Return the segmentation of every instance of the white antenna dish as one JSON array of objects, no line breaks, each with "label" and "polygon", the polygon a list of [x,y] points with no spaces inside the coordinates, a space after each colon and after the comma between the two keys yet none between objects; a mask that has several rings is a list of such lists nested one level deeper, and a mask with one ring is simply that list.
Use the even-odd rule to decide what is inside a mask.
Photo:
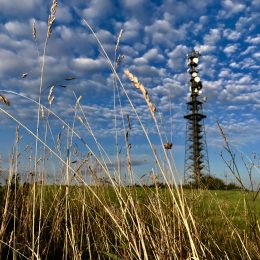
[{"label": "white antenna dish", "polygon": [[199,81],[200,83],[200,79],[197,75],[194,79],[194,81],[198,83]]},{"label": "white antenna dish", "polygon": [[200,60],[196,57],[195,56],[192,60],[193,63],[197,64],[199,61]]}]

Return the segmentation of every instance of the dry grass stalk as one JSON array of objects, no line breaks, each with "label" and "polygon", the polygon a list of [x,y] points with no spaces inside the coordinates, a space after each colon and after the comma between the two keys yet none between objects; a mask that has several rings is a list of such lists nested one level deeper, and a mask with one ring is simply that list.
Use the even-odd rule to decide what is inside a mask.
[{"label": "dry grass stalk", "polygon": [[41,113],[43,119],[44,117],[44,109],[42,105],[41,106]]},{"label": "dry grass stalk", "polygon": [[153,116],[156,111],[156,108],[152,102],[151,103],[150,97],[148,92],[145,88],[138,80],[138,78],[133,75],[130,71],[126,69],[124,72],[125,74],[134,85],[136,88],[140,90],[144,97]]},{"label": "dry grass stalk", "polygon": [[55,20],[55,16],[57,8],[58,3],[57,0],[53,0],[53,2],[51,8],[51,14],[49,15],[48,22],[48,29],[47,33],[48,39],[51,35],[52,31],[52,26]]},{"label": "dry grass stalk", "polygon": [[78,96],[80,97],[76,100],[77,105],[79,103],[82,98],[82,96]]},{"label": "dry grass stalk", "polygon": [[122,37],[123,30],[121,28],[119,35],[117,39],[116,47],[115,48],[115,52],[118,50],[119,44]]},{"label": "dry grass stalk", "polygon": [[82,117],[78,116],[78,118],[81,123],[81,124],[85,125],[84,124]]},{"label": "dry grass stalk", "polygon": [[61,132],[58,133],[57,144],[59,148],[61,144]]},{"label": "dry grass stalk", "polygon": [[35,40],[37,35],[36,30],[36,25],[34,20],[32,27],[32,35]]},{"label": "dry grass stalk", "polygon": [[49,101],[49,105],[52,105],[53,99],[54,101],[54,96],[52,96]]},{"label": "dry grass stalk", "polygon": [[217,122],[218,127],[220,130],[222,136],[225,142],[225,145],[228,146],[228,142],[227,139],[226,134],[225,134],[223,129],[219,122]]},{"label": "dry grass stalk", "polygon": [[131,131],[131,125],[130,118],[129,114],[127,114],[128,127]]},{"label": "dry grass stalk", "polygon": [[17,126],[16,129],[16,143],[18,143],[20,139],[19,134],[19,126]]},{"label": "dry grass stalk", "polygon": [[10,103],[6,97],[2,95],[0,95],[0,100],[8,106],[10,106]]}]

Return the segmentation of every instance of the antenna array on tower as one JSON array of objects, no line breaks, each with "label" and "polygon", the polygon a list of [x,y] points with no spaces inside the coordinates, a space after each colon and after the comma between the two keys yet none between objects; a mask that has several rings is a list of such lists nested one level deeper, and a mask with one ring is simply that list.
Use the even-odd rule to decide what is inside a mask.
[{"label": "antenna array on tower", "polygon": [[204,124],[204,120],[207,116],[203,114],[203,105],[204,99],[200,100],[199,97],[201,93],[202,85],[201,80],[199,76],[198,65],[199,61],[200,53],[193,50],[188,56],[188,62],[190,77],[190,97],[187,103],[187,109],[188,111],[184,118],[187,119],[186,132],[185,155],[185,164],[184,171],[185,181],[192,179],[194,180],[197,188],[201,187],[200,182],[202,176],[210,174],[206,137]]}]

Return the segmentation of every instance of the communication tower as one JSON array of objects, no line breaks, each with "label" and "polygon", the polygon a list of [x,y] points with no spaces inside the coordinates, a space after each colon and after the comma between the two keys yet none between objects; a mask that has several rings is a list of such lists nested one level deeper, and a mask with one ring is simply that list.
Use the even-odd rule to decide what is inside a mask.
[{"label": "communication tower", "polygon": [[198,68],[200,53],[193,50],[188,56],[188,63],[189,69],[188,71],[191,77],[189,85],[190,93],[189,101],[187,103],[187,114],[183,117],[187,119],[186,130],[185,157],[184,176],[186,182],[190,179],[194,180],[197,188],[201,187],[200,182],[202,176],[211,174],[210,173],[207,146],[205,129],[204,124],[204,120],[207,116],[203,112],[203,104],[206,100],[206,98],[201,98],[200,95],[201,95],[202,83],[200,78],[198,74],[199,73]]}]

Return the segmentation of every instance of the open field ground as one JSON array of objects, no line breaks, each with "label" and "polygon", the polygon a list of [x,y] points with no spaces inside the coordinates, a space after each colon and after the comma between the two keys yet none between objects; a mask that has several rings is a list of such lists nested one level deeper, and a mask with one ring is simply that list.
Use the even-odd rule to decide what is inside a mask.
[{"label": "open field ground", "polygon": [[[256,194],[242,191],[224,191],[186,190],[178,192],[169,188],[114,187],[91,187],[92,191],[85,187],[75,186],[36,186],[36,200],[42,203],[37,203],[35,213],[35,223],[36,249],[38,243],[40,259],[94,259],[189,259],[196,252],[198,259],[259,259],[259,250],[260,232],[259,228],[260,214],[260,197],[254,198]],[[8,201],[6,197],[7,187],[1,189],[1,211],[2,215],[1,230],[1,259],[12,259],[15,255],[16,259],[30,258],[31,254],[32,224],[32,202],[33,186],[26,185],[15,188],[10,186]]]}]

